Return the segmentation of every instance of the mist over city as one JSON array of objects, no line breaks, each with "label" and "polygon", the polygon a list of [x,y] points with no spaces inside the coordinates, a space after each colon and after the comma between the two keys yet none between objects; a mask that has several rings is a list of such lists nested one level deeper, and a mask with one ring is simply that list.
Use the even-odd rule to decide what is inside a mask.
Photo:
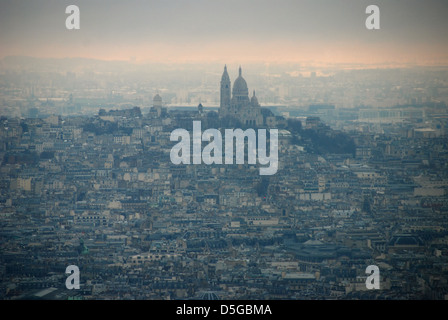
[{"label": "mist over city", "polygon": [[0,300],[170,300],[187,302],[170,313],[211,315],[218,310],[190,308],[188,300],[261,301],[261,305],[248,304],[237,311],[224,304],[220,312],[275,313],[275,305],[266,301],[290,300],[448,300],[448,54],[446,37],[448,4],[444,1],[275,1],[18,1],[0,0],[0,282]]}]

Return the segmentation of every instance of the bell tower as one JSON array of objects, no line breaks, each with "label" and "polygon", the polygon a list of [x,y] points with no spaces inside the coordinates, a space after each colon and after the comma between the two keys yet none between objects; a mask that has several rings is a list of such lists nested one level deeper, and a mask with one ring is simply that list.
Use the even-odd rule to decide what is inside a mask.
[{"label": "bell tower", "polygon": [[220,113],[224,114],[229,111],[231,99],[231,84],[229,76],[227,71],[227,67],[225,65],[223,74],[221,79],[220,94]]}]

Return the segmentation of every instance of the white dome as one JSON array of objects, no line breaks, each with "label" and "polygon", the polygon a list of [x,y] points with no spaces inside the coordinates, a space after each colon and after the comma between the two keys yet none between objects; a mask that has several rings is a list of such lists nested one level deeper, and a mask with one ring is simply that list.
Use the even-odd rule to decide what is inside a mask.
[{"label": "white dome", "polygon": [[232,93],[234,96],[248,96],[248,89],[247,84],[245,80],[242,76],[241,66],[239,69],[239,75],[237,79],[235,80],[233,88]]}]

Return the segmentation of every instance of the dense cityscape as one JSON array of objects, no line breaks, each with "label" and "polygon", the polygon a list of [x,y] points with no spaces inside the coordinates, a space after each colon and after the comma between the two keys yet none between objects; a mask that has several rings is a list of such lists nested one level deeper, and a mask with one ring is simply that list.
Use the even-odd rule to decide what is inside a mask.
[{"label": "dense cityscape", "polygon": [[[259,78],[250,93],[241,67],[234,83],[228,73],[235,74],[236,66],[220,66],[213,81],[204,82],[201,91],[211,87],[210,99],[193,89],[191,94],[181,90],[188,101],[180,99],[174,91],[156,89],[157,83],[141,90],[147,83],[131,88],[126,84],[106,84],[107,75],[93,75],[90,82],[77,79],[76,73],[52,74],[5,71],[1,88],[2,114],[0,121],[0,226],[0,300],[32,299],[112,299],[295,299],[448,299],[448,169],[448,122],[446,70],[401,70],[336,72],[334,77],[311,73],[292,79],[274,77],[258,88]],[[279,130],[278,170],[274,175],[260,176],[257,164],[174,165],[170,160],[171,132],[179,127],[191,130],[193,121],[200,121],[203,128],[275,128]],[[79,290],[67,290],[65,269],[70,265],[79,266],[81,285]],[[374,264],[380,269],[380,289],[366,289],[366,268]],[[392,75],[414,74],[400,83]],[[372,85],[376,73],[385,81]],[[352,89],[334,89],[335,83]],[[324,94],[323,87],[334,94]]]}]

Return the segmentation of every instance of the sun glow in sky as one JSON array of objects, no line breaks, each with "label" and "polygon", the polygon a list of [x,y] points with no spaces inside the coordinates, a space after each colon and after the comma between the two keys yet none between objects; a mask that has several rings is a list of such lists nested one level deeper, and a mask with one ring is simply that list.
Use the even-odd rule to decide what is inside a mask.
[{"label": "sun glow in sky", "polygon": [[[80,57],[104,60],[123,60],[161,62],[221,62],[225,63],[266,62],[288,62],[333,64],[344,63],[368,64],[403,63],[427,65],[448,65],[448,43],[446,33],[448,29],[448,1],[442,0],[381,0],[375,1],[353,0],[269,0],[164,0],[146,1],[88,0],[76,1],[54,0],[0,0],[0,58],[12,55],[59,58]],[[71,4],[77,5],[80,10],[80,30],[67,30],[65,26],[66,15],[65,8]],[[376,4],[380,9],[380,30],[366,30],[365,21],[368,16],[365,11],[369,4]]]}]

